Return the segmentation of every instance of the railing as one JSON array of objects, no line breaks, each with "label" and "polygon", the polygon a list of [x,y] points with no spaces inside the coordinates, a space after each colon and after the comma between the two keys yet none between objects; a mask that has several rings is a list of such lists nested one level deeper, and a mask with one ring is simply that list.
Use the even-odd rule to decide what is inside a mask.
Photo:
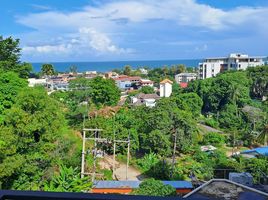
[{"label": "railing", "polygon": [[0,190],[0,200],[144,200],[148,199],[153,200],[178,200],[183,199],[177,196],[175,197],[162,197],[142,196],[127,195],[105,194],[98,194],[82,193],[78,193],[56,192],[50,192],[28,191],[22,191],[4,190]]}]

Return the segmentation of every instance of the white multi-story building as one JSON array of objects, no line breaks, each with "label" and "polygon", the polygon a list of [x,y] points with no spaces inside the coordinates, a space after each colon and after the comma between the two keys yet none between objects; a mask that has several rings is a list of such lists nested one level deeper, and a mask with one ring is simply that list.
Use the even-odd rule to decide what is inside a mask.
[{"label": "white multi-story building", "polygon": [[175,80],[178,84],[183,83],[187,83],[193,80],[196,80],[197,78],[197,74],[195,73],[181,73],[176,75],[175,76]]},{"label": "white multi-story building", "polygon": [[202,79],[213,77],[217,75],[219,73],[223,72],[227,70],[244,70],[248,68],[249,67],[261,66],[265,64],[265,57],[255,56],[250,56],[243,54],[231,54],[227,57],[209,58],[208,58],[204,60],[204,62],[199,64],[199,78]]},{"label": "white multi-story building", "polygon": [[171,80],[167,79],[166,79],[160,82],[160,97],[170,97],[172,93],[172,86],[173,82]]}]

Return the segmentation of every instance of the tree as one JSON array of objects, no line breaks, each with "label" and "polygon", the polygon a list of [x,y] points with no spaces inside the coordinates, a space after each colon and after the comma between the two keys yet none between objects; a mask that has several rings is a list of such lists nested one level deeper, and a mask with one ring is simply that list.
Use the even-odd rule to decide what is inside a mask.
[{"label": "tree", "polygon": [[27,84],[26,80],[19,78],[17,74],[13,72],[8,72],[6,73],[1,73],[0,76],[0,114],[2,114],[3,113],[5,109],[10,109],[11,107],[14,103],[16,99],[16,97],[18,93],[26,88]]},{"label": "tree", "polygon": [[159,130],[154,130],[148,134],[144,139],[145,141],[143,142],[144,146],[145,147],[141,147],[144,149],[149,153],[155,153],[162,156],[167,156],[171,155],[171,148],[170,150],[171,143],[169,139],[169,136]]},{"label": "tree", "polygon": [[153,94],[154,92],[154,88],[150,86],[146,86],[142,87],[140,91],[142,92],[140,93],[149,94]]},{"label": "tree", "polygon": [[131,66],[128,65],[124,67],[123,74],[125,75],[129,75],[127,76],[131,75],[132,70]]},{"label": "tree", "polygon": [[70,70],[69,71],[74,74],[77,74],[77,66],[73,65],[71,67],[70,65]]},{"label": "tree", "polygon": [[38,187],[42,181],[42,177],[45,173],[59,157],[57,157],[57,150],[58,144],[57,139],[63,134],[66,123],[60,110],[58,103],[49,97],[43,88],[28,88],[30,89],[25,89],[19,93],[13,106],[5,112],[4,121],[3,125],[0,128],[0,151],[2,151],[6,154],[1,154],[0,165],[0,183],[2,183],[2,188],[11,189],[29,189],[34,186]]},{"label": "tree", "polygon": [[266,124],[263,128],[257,139],[260,143],[263,143],[266,147],[268,144],[268,124]]},{"label": "tree", "polygon": [[14,39],[10,37],[4,39],[1,35],[0,37],[0,70],[5,71],[3,72],[8,72],[12,71],[18,73],[21,78],[27,78],[32,70],[32,65],[28,63],[20,63],[20,56],[21,50],[19,47],[19,39]]},{"label": "tree", "polygon": [[185,65],[181,64],[179,65],[177,65],[177,72],[178,74],[182,73],[186,71],[186,69]]},{"label": "tree", "polygon": [[101,77],[96,77],[90,81],[90,97],[93,103],[94,103],[97,105],[103,105],[112,106],[117,105],[118,102],[120,98],[120,91],[116,85],[113,79],[104,79]]},{"label": "tree", "polygon": [[176,189],[169,185],[165,185],[160,181],[152,179],[145,179],[139,186],[139,188],[134,191],[134,194],[140,195],[155,196],[175,196],[176,194]]},{"label": "tree", "polygon": [[91,190],[92,184],[87,177],[82,179],[80,178],[80,174],[78,170],[78,168],[69,167],[69,168],[63,165],[60,165],[59,173],[55,173],[51,180],[46,182],[44,185],[44,191],[64,192],[82,192]]},{"label": "tree", "polygon": [[45,75],[50,76],[55,74],[54,66],[51,64],[43,64],[41,68],[41,71],[43,75]]}]

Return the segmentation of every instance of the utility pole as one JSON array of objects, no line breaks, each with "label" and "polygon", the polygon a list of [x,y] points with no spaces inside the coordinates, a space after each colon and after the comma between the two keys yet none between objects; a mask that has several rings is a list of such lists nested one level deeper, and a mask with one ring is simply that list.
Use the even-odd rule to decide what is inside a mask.
[{"label": "utility pole", "polygon": [[173,177],[174,170],[175,164],[175,156],[176,152],[177,138],[177,129],[175,130],[174,143],[173,153],[172,160],[172,170],[170,176],[171,177]]},{"label": "utility pole", "polygon": [[[105,138],[99,138],[99,132],[103,131],[101,130],[103,129],[90,129],[84,128],[83,131],[83,142],[82,155],[81,172],[81,178],[83,178],[85,174],[86,175],[92,175],[92,182],[94,182],[95,178],[96,175],[104,175],[102,174],[96,174],[96,166],[97,150],[97,142],[105,142],[109,141]],[[93,171],[94,172],[90,173],[85,172],[85,156],[87,151],[86,150],[86,141],[89,140],[93,140],[94,142],[94,148],[92,152],[93,154],[93,161],[94,159],[93,167]],[[86,137],[86,132],[93,132],[94,137]]]},{"label": "utility pole", "polygon": [[116,148],[115,135],[115,131],[114,129],[113,143],[113,176],[112,174],[113,178],[114,180],[115,178],[115,158]]},{"label": "utility pole", "polygon": [[84,178],[85,168],[84,170],[85,164],[85,153],[86,155],[85,148],[86,134],[85,130],[83,130],[83,137],[82,152],[82,157],[81,172],[81,178]]},{"label": "utility pole", "polygon": [[126,173],[126,180],[128,180],[128,170],[129,164],[130,150],[130,133],[128,136],[128,145],[127,156],[127,160]]}]

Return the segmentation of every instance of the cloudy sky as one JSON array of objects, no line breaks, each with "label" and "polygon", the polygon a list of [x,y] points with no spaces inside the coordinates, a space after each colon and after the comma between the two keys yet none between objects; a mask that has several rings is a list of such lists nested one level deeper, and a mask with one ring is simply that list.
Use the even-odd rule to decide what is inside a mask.
[{"label": "cloudy sky", "polygon": [[143,0],[15,0],[1,0],[0,13],[0,35],[20,38],[23,51],[22,57],[24,61],[40,62],[65,61],[99,61],[122,60],[145,60],[202,58],[210,56],[223,56],[233,52],[239,52],[254,55],[268,55],[268,0],[262,0]]}]

